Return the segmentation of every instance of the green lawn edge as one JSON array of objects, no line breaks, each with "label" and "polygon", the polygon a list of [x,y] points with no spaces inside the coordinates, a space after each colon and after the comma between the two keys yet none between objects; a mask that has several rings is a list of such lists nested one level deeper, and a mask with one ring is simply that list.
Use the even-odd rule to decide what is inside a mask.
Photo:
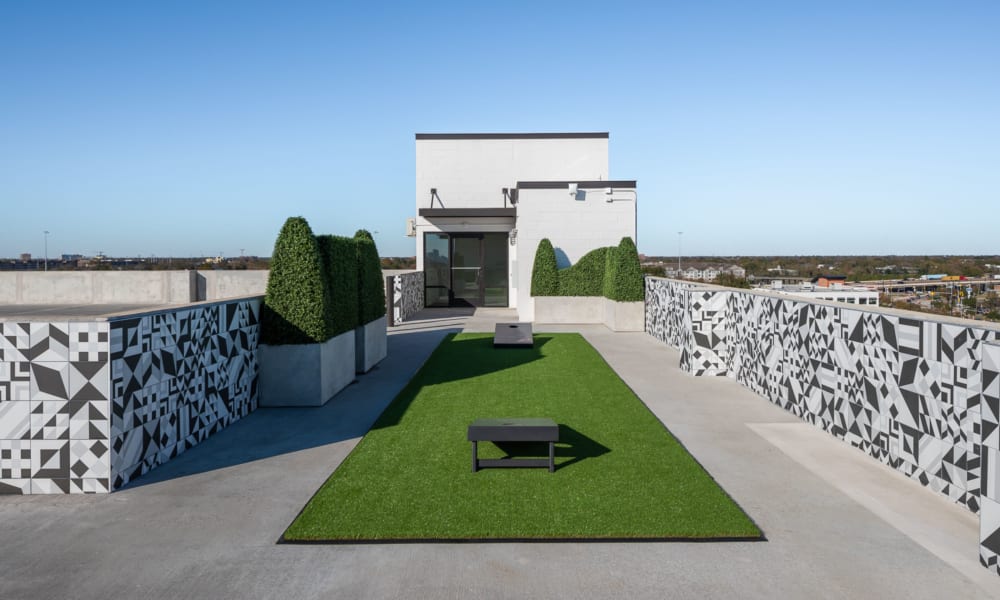
[{"label": "green lawn edge", "polygon": [[[763,540],[760,529],[580,334],[536,334],[535,349],[492,349],[492,334],[449,334],[385,410],[361,441],[311,498],[280,539],[287,543],[350,543],[411,541],[622,540]],[[543,469],[492,469],[473,474],[465,427],[477,417],[548,416],[560,423],[562,437],[554,475]],[[481,457],[504,456],[500,449],[481,443]]]}]

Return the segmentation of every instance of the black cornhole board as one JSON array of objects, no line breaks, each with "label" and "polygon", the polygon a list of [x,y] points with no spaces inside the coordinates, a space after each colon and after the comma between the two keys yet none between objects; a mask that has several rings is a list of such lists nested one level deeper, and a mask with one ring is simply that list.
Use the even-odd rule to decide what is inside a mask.
[{"label": "black cornhole board", "polygon": [[495,332],[493,344],[495,348],[533,348],[533,340],[532,323],[528,322],[518,322],[516,323],[497,323],[495,327]]},{"label": "black cornhole board", "polygon": [[[488,418],[475,420],[468,428],[467,438],[472,444],[472,471],[477,472],[479,468],[494,467],[548,467],[550,472],[554,472],[554,444],[559,439],[559,427],[553,420],[545,418],[511,418],[503,419]],[[549,442],[549,459],[478,459],[478,445],[478,441],[503,442]]]}]

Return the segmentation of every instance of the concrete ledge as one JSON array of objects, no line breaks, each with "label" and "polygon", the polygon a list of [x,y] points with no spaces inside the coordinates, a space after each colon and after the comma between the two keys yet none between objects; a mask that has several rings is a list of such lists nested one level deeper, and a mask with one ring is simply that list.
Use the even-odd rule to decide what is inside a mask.
[{"label": "concrete ledge", "polygon": [[264,294],[269,271],[263,270],[182,270],[136,271],[98,271],[0,272],[0,304],[7,305],[13,304],[36,305],[50,304],[67,305],[103,304],[185,304],[196,301],[225,299]]},{"label": "concrete ledge", "polygon": [[276,346],[261,344],[259,348],[260,378],[260,407],[298,407],[321,406],[354,380],[356,360],[355,355],[355,334],[353,330],[334,337],[324,343]]},{"label": "concrete ledge", "polygon": [[604,312],[603,297],[567,296],[533,296],[534,306],[534,322],[564,324],[579,324],[604,323],[605,316]]},{"label": "concrete ledge", "polygon": [[356,373],[366,373],[387,356],[387,316],[383,316],[355,329],[355,345]]},{"label": "concrete ledge", "polygon": [[574,296],[534,296],[534,322],[560,324],[602,324],[614,331],[645,331],[644,302],[617,302],[601,296],[578,297]]}]

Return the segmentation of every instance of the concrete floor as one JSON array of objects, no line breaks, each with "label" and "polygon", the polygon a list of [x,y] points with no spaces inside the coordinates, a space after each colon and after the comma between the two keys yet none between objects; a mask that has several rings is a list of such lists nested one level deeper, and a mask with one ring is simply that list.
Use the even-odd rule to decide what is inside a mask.
[{"label": "concrete floor", "polygon": [[105,496],[0,497],[0,598],[386,598],[583,598],[1000,598],[1000,579],[977,565],[977,518],[724,378],[693,378],[677,370],[677,353],[644,334],[614,334],[600,326],[536,327],[536,331],[579,330],[764,531],[768,541],[747,543],[529,543],[462,544],[278,545],[274,543],[320,484],[345,457],[381,411],[449,330],[492,330],[493,322],[517,320],[511,310],[483,311],[427,311],[391,332],[388,359],[321,409],[262,409],[121,491]]}]

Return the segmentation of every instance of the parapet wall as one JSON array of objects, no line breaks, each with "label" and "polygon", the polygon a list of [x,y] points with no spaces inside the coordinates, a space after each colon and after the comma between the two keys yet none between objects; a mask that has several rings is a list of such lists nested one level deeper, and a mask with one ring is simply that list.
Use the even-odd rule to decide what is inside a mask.
[{"label": "parapet wall", "polygon": [[0,272],[0,304],[30,305],[47,304],[180,304],[264,294],[269,271],[265,270],[176,270],[172,271],[98,271]]},{"label": "parapet wall", "polygon": [[980,554],[982,565],[1000,573],[1000,483],[1000,328],[990,324],[870,307],[862,307],[656,278],[646,278],[646,332],[680,351],[680,367],[692,375],[728,376],[776,404],[980,515]]},{"label": "parapet wall", "polygon": [[52,493],[99,493],[113,490],[211,436],[255,409],[258,403],[258,358],[260,297],[183,306],[176,309],[133,314],[90,321],[0,321],[0,493],[29,494]]}]

